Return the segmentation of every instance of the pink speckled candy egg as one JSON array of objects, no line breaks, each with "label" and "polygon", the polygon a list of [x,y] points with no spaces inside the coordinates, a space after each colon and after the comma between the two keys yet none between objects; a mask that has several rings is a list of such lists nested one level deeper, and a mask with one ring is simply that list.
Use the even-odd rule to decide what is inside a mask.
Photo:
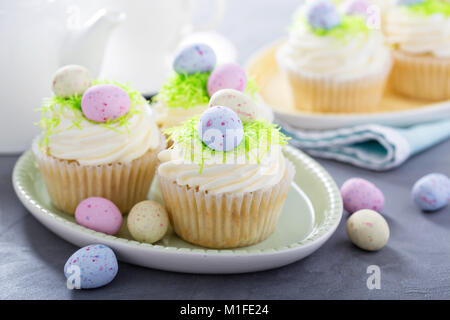
[{"label": "pink speckled candy egg", "polygon": [[228,63],[220,66],[213,70],[209,77],[208,81],[207,86],[208,93],[210,97],[219,90],[224,89],[234,89],[242,92],[245,90],[247,83],[247,77],[245,71],[239,64],[233,63]]},{"label": "pink speckled candy egg", "polygon": [[77,65],[67,65],[57,70],[54,76],[52,83],[52,89],[56,96],[61,97],[67,97],[76,94],[81,95],[91,86],[93,79],[89,71],[85,67]]},{"label": "pink speckled candy egg", "polygon": [[130,99],[128,93],[118,86],[110,84],[99,84],[88,89],[83,95],[81,103],[83,114],[89,119],[96,122],[106,122],[109,120],[113,120],[128,113],[130,106]]},{"label": "pink speckled candy egg", "polygon": [[247,95],[239,91],[232,89],[223,89],[216,92],[211,98],[209,103],[209,107],[220,106],[224,106],[229,108],[235,112],[239,116],[242,121],[252,121],[263,117],[262,112],[256,103]]},{"label": "pink speckled candy egg", "polygon": [[354,15],[367,16],[368,14],[369,3],[363,0],[348,0],[344,2],[343,6],[344,10],[343,10],[345,14],[350,15]]},{"label": "pink speckled candy egg", "polygon": [[75,218],[77,223],[85,227],[93,230],[111,235],[115,234],[120,229],[122,222],[122,215],[119,209],[114,203],[107,199],[99,197],[91,197],[82,201],[77,207],[75,213]]},{"label": "pink speckled candy egg", "polygon": [[353,213],[359,210],[364,209],[370,209],[380,212],[384,209],[385,199],[383,193],[372,183],[364,179],[358,178],[351,178],[343,183],[340,190],[343,201],[344,207],[349,213]]},{"label": "pink speckled candy egg", "polygon": [[153,243],[160,240],[167,232],[169,224],[169,220],[168,215],[164,207],[156,201],[146,200],[137,204],[133,207],[128,215],[127,224],[128,229],[135,240],[147,243]]}]

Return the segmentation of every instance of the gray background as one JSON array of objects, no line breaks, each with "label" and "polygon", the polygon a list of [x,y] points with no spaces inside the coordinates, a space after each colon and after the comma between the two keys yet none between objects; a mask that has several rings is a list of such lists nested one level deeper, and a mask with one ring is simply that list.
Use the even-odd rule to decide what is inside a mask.
[{"label": "gray background", "polygon": [[[391,237],[387,246],[379,252],[370,253],[359,250],[350,243],[345,233],[346,212],[337,231],[325,245],[308,258],[279,269],[257,273],[234,275],[201,275],[181,274],[147,269],[120,262],[119,274],[112,283],[104,288],[88,291],[71,291],[66,289],[63,268],[66,260],[77,248],[54,235],[35,220],[19,202],[11,186],[11,173],[18,156],[0,156],[0,299],[413,299],[450,298],[450,207],[434,213],[424,213],[417,209],[410,199],[410,188],[417,179],[430,172],[440,172],[450,175],[450,140],[410,159],[399,169],[381,173],[373,172],[326,160],[318,160],[334,178],[339,186],[350,177],[358,176],[374,182],[385,194],[387,201],[384,215],[390,225]],[[252,52],[283,35],[290,16],[298,1],[230,0],[226,17],[218,30],[233,41],[239,49],[241,63],[245,61]],[[368,290],[366,286],[367,275],[366,270],[369,265],[378,265],[381,270],[381,290]],[[203,1],[195,16],[201,18],[207,14],[212,2]]]}]

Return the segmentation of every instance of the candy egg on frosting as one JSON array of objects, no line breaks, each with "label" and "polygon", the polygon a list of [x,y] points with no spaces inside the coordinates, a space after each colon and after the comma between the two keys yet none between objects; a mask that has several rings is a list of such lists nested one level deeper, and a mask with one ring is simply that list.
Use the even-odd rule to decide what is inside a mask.
[{"label": "candy egg on frosting", "polygon": [[438,210],[446,206],[450,201],[450,179],[446,176],[442,174],[438,173],[433,173],[424,176],[415,183],[412,189],[412,197],[416,205],[420,207],[423,211],[433,211]]},{"label": "candy egg on frosting", "polygon": [[334,3],[328,0],[318,0],[316,1],[312,1],[308,6],[306,11],[306,15],[308,22],[313,28],[318,29],[322,29],[329,30],[341,24],[341,18]]},{"label": "candy egg on frosting", "polygon": [[365,210],[360,210],[351,215],[346,224],[346,232],[351,241],[357,246],[362,249],[370,251],[377,251],[384,247],[388,241],[390,234],[389,226],[384,218],[378,213],[372,210],[364,209]]},{"label": "candy egg on frosting", "polygon": [[85,67],[77,65],[67,65],[57,70],[53,78],[52,89],[55,95],[59,97],[67,97],[76,94],[81,95],[91,86],[93,79],[89,71]]},{"label": "candy egg on frosting", "polygon": [[383,210],[385,202],[384,196],[380,189],[379,189],[372,183],[364,179],[358,178],[351,178],[344,182],[340,190],[343,201],[344,207],[349,213],[353,213],[359,210],[364,209],[371,209],[380,212]]},{"label": "candy egg on frosting", "polygon": [[205,144],[210,148],[217,151],[228,151],[237,147],[242,141],[244,134],[242,122],[237,114],[229,108],[222,106],[216,106],[209,108],[201,115],[198,127],[200,137]]},{"label": "candy egg on frosting", "polygon": [[100,232],[112,235],[116,233],[120,229],[122,222],[122,215],[119,209],[114,203],[107,199],[99,197],[91,197],[82,201],[77,207],[75,213],[75,218],[77,223],[87,228]]},{"label": "candy egg on frosting", "polygon": [[215,53],[211,47],[205,44],[192,44],[182,49],[176,56],[173,63],[173,69],[179,74],[191,74],[211,71],[215,67],[216,61],[216,57]]},{"label": "candy egg on frosting", "polygon": [[245,90],[247,83],[247,77],[245,71],[239,64],[233,63],[228,63],[220,66],[213,70],[213,71],[209,77],[207,85],[207,90],[210,97],[216,92],[222,89],[234,89],[242,92]]},{"label": "candy egg on frosting", "polygon": [[369,7],[369,5],[366,1],[362,0],[348,0],[343,4],[344,12],[345,14],[352,15],[358,15],[365,16],[369,13],[367,11]]},{"label": "candy egg on frosting", "polygon": [[69,283],[72,288],[85,289],[97,288],[105,285],[111,282],[117,274],[118,270],[118,264],[117,259],[113,251],[107,246],[100,244],[96,244],[92,245],[89,245],[78,250],[68,259],[64,267],[64,273],[69,287]]},{"label": "candy egg on frosting", "polygon": [[247,95],[239,91],[232,89],[223,89],[216,92],[211,98],[209,103],[209,107],[218,106],[224,106],[229,108],[235,112],[239,116],[242,121],[250,121],[262,118],[261,111],[257,104]]},{"label": "candy egg on frosting", "polygon": [[96,122],[106,122],[109,120],[113,120],[128,113],[130,106],[130,99],[128,93],[118,86],[110,84],[100,84],[91,87],[84,93],[81,102],[82,111],[86,118]]},{"label": "candy egg on frosting", "polygon": [[150,243],[150,244],[158,241],[165,235],[168,229],[169,223],[168,215],[164,207],[156,201],[146,200],[135,205],[131,210],[127,218],[127,227],[134,239],[141,242]]}]

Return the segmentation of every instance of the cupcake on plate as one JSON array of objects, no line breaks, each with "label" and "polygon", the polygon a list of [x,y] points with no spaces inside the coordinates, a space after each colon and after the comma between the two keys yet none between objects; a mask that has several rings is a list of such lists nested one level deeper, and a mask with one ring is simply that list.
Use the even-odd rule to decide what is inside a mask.
[{"label": "cupcake on plate", "polygon": [[450,2],[435,0],[402,0],[397,2],[396,6],[391,7],[386,16],[385,33],[388,41],[393,48],[394,65],[392,75],[392,85],[396,91],[408,97],[435,101],[450,99]]},{"label": "cupcake on plate", "polygon": [[287,74],[296,107],[304,111],[342,113],[354,113],[369,112],[374,111],[382,96],[386,81],[391,68],[391,57],[381,32],[374,28],[370,28],[364,12],[345,9],[355,7],[346,5],[338,9],[333,2],[326,0],[311,0],[302,5],[296,13],[294,18],[294,22],[290,29],[288,41],[279,48],[276,56],[279,66]]},{"label": "cupcake on plate", "polygon": [[254,115],[257,105],[248,96],[237,91],[221,90],[214,95],[207,110],[178,126],[165,131],[174,142],[171,148],[163,151],[158,156],[161,163],[156,171],[171,223],[178,236],[191,243],[210,248],[231,248],[251,245],[263,241],[274,231],[295,172],[294,166],[283,156],[282,148],[287,139],[276,126],[263,119],[257,120]]},{"label": "cupcake on plate", "polygon": [[[253,80],[247,77],[245,72],[241,66],[235,63],[227,63],[216,67],[216,56],[212,48],[205,44],[193,44],[183,48],[176,56],[173,63],[174,74],[167,79],[159,93],[155,96],[153,105],[157,114],[156,121],[159,127],[164,129],[179,125],[193,116],[200,114],[207,109],[210,97],[217,91],[224,88],[233,89],[244,92],[250,95],[263,105],[262,99],[257,93],[257,88]],[[265,117],[272,121],[272,114],[269,108],[265,107]]]},{"label": "cupcake on plate", "polygon": [[44,100],[41,122],[41,133],[33,143],[33,150],[53,205],[60,210],[73,215],[77,205],[86,198],[95,196],[107,198],[116,204],[122,213],[128,212],[134,204],[145,199],[152,181],[157,163],[157,155],[165,146],[164,140],[152,117],[150,107],[140,93],[125,85],[114,82],[93,80],[88,72],[84,67],[72,65],[61,68],[56,74],[53,83],[54,97]]}]

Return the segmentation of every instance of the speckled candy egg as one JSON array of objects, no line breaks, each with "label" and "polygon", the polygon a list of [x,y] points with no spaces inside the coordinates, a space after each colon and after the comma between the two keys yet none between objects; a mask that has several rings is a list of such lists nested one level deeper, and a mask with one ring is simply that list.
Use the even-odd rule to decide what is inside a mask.
[{"label": "speckled candy egg", "polygon": [[55,95],[59,97],[65,97],[70,96],[76,94],[81,95],[91,86],[93,79],[91,75],[88,70],[84,67],[77,65],[68,65],[61,68],[55,73],[52,84],[52,89]]},{"label": "speckled candy egg", "polygon": [[217,106],[224,106],[229,108],[233,110],[239,116],[242,121],[250,121],[258,119],[263,117],[263,112],[253,100],[247,95],[239,91],[232,89],[223,89],[216,92],[211,98],[209,104],[210,107]]},{"label": "speckled candy egg", "polygon": [[216,92],[222,89],[234,89],[242,92],[245,90],[247,83],[247,77],[245,71],[239,64],[233,63],[228,63],[220,66],[215,69],[214,70],[209,77],[208,81],[207,86],[208,93],[210,97]]},{"label": "speckled candy egg", "polygon": [[380,212],[384,209],[385,199],[383,193],[372,183],[364,179],[358,178],[351,178],[343,183],[340,190],[343,201],[344,207],[349,213],[353,213],[359,210],[364,209],[371,209]]},{"label": "speckled candy egg", "polygon": [[134,206],[128,215],[127,224],[129,230],[134,239],[141,242],[152,243],[160,240],[166,233],[168,229],[169,223],[168,215],[164,207],[156,201],[147,200],[139,203]]},{"label": "speckled candy egg", "polygon": [[202,72],[209,72],[215,67],[216,63],[216,57],[215,53],[211,47],[205,44],[192,44],[182,49],[176,56],[173,63],[173,68],[177,73],[182,74],[192,74]]},{"label": "speckled candy egg", "polygon": [[434,211],[442,208],[446,206],[450,201],[450,179],[446,176],[442,174],[437,173],[433,173],[425,176],[418,180],[414,185],[412,191],[412,197],[417,206],[426,211]]},{"label": "speckled candy egg", "polygon": [[99,244],[94,244],[82,248],[75,252],[67,261],[64,267],[64,271],[67,282],[76,288],[78,283],[80,289],[88,289],[101,287],[111,282],[115,277],[118,271],[118,264],[117,259],[113,251],[107,246]]},{"label": "speckled candy egg", "polygon": [[99,197],[91,197],[82,201],[77,207],[75,213],[75,218],[77,223],[87,228],[100,232],[112,235],[116,233],[120,229],[122,222],[122,215],[119,209],[114,203],[107,199]]},{"label": "speckled candy egg", "polygon": [[88,89],[83,95],[81,103],[83,114],[89,119],[96,122],[106,122],[109,120],[113,120],[128,113],[130,106],[130,99],[128,93],[118,86],[110,84],[99,84]]},{"label": "speckled candy egg", "polygon": [[384,247],[388,241],[390,234],[389,226],[384,218],[378,213],[372,210],[365,209],[356,212],[347,220],[346,227],[347,234],[352,242],[357,246],[362,249],[370,251],[375,251]]},{"label": "speckled candy egg", "polygon": [[244,133],[242,123],[238,115],[232,109],[222,106],[216,106],[209,108],[201,115],[198,127],[199,134],[203,142],[210,148],[217,151],[228,151],[237,147],[242,141]]},{"label": "speckled candy egg", "polygon": [[343,5],[344,9],[344,13],[350,15],[356,15],[367,16],[368,12],[367,11],[369,7],[369,5],[366,1],[362,0],[347,0]]},{"label": "speckled candy egg", "polygon": [[334,3],[329,0],[316,0],[318,1],[313,1],[307,6],[306,14],[308,22],[313,28],[318,29],[324,29],[329,30],[341,24],[341,18]]}]

